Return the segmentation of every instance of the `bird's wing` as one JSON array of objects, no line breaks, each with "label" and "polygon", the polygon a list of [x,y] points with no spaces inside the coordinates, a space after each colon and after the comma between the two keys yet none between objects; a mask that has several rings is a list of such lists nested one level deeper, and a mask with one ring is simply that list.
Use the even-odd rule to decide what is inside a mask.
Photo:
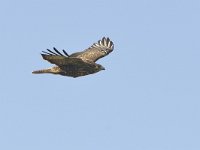
[{"label": "bird's wing", "polygon": [[60,53],[55,47],[54,50],[54,51],[47,49],[48,52],[43,51],[42,50],[43,54],[41,54],[44,60],[46,60],[51,63],[56,65],[59,66],[73,65],[75,66],[76,64],[77,68],[79,66],[83,66],[88,64],[82,60],[82,59],[74,57],[69,57],[69,56],[65,50],[63,50],[63,53],[65,54]]},{"label": "bird's wing", "polygon": [[112,41],[108,38],[103,37],[103,38],[96,43],[95,43],[87,49],[81,52],[73,53],[75,54],[70,55],[70,57],[73,57],[80,58],[85,61],[86,60],[93,62],[95,62],[99,59],[107,55],[111,52],[113,51],[114,47],[114,45]]}]

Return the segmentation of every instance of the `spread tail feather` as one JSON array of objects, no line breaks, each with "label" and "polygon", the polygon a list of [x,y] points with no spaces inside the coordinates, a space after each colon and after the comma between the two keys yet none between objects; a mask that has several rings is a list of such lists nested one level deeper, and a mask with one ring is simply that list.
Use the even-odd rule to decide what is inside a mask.
[{"label": "spread tail feather", "polygon": [[32,72],[33,74],[37,74],[48,73],[52,73],[52,70],[50,69],[43,69],[41,70],[37,70]]}]

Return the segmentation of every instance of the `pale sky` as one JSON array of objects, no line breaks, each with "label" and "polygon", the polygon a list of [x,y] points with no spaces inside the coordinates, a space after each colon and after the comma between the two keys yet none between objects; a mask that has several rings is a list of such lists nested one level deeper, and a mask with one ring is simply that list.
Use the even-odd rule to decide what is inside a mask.
[{"label": "pale sky", "polygon": [[[0,150],[7,150],[200,150],[200,47],[200,1],[196,0],[136,0],[86,0],[82,1],[74,0],[0,0],[0,32],[1,54],[0,65],[1,69],[0,88]],[[55,46],[59,50],[65,49],[70,54],[74,52],[84,50],[104,36],[109,37],[115,44],[114,51],[97,62],[107,69],[95,74],[78,78],[73,78],[56,75],[36,75],[30,74],[34,70],[46,68],[53,66],[41,58],[40,53]]]}]

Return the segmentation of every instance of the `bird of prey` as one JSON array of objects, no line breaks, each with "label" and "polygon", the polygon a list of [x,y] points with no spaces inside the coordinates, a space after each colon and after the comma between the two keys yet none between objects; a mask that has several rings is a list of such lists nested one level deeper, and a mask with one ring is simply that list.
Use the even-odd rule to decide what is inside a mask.
[{"label": "bird of prey", "polygon": [[63,75],[64,76],[75,77],[73,78],[91,74],[96,73],[100,71],[105,69],[102,65],[95,63],[97,60],[109,54],[109,53],[113,51],[114,47],[114,45],[112,41],[108,38],[103,37],[102,39],[95,43],[93,45],[81,52],[77,52],[70,55],[64,50],[63,51],[62,49],[63,53],[59,52],[54,46],[54,51],[47,49],[48,52],[42,51],[43,53],[41,54],[44,60],[46,60],[51,63],[55,65],[56,66],[51,67],[51,68],[34,71],[31,73],[36,74],[47,73]]}]

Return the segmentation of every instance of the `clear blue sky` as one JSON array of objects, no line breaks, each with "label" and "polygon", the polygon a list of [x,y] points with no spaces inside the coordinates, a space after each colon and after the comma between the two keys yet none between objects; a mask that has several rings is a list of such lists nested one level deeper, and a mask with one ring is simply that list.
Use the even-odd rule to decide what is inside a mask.
[{"label": "clear blue sky", "polygon": [[[0,81],[0,150],[6,150],[200,150],[200,144],[200,13],[200,0],[194,0],[112,0],[10,0],[1,0],[0,5],[0,39],[1,53],[0,66],[1,70]],[[107,69],[96,74],[75,79],[56,75],[32,75],[31,71],[53,66],[41,58],[40,53],[47,48],[55,47],[59,49],[64,49],[69,53],[85,49],[104,36],[110,37],[115,45],[114,51],[108,56],[98,61]]]}]

